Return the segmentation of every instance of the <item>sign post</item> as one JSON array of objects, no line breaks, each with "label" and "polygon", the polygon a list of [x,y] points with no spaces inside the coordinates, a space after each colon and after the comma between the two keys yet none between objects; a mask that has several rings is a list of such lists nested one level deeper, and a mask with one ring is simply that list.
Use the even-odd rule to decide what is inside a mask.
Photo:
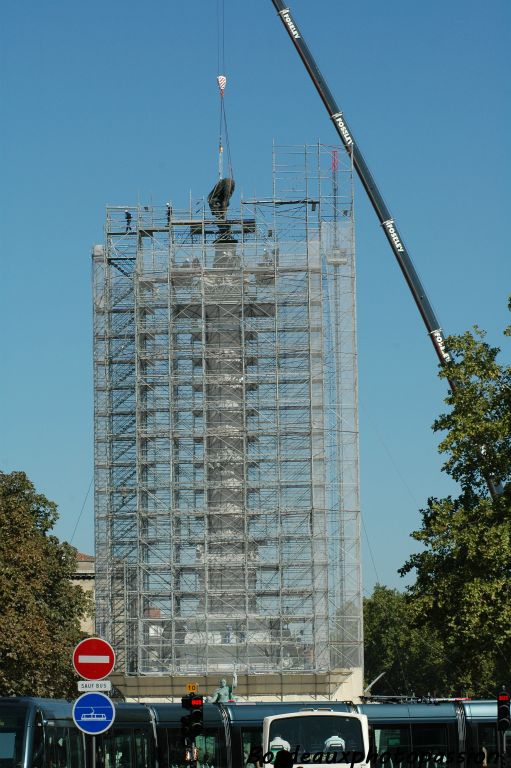
[{"label": "sign post", "polygon": [[78,644],[73,653],[73,665],[78,675],[85,679],[78,682],[78,691],[88,691],[82,694],[74,703],[72,713],[73,720],[78,729],[91,736],[92,752],[91,767],[96,768],[96,735],[103,733],[109,729],[115,720],[116,712],[114,705],[108,696],[100,691],[110,691],[112,687],[111,682],[105,679],[113,670],[115,663],[115,653],[111,645],[101,638],[94,637],[85,639]]}]

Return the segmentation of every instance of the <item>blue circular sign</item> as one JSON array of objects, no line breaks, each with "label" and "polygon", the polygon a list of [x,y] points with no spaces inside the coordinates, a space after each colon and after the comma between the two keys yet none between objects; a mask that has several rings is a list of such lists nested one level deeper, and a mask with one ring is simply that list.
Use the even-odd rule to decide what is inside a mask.
[{"label": "blue circular sign", "polygon": [[101,693],[92,692],[83,694],[74,702],[72,714],[75,725],[83,732],[90,735],[97,735],[102,733],[109,729],[115,719],[116,712],[113,704],[109,697]]}]

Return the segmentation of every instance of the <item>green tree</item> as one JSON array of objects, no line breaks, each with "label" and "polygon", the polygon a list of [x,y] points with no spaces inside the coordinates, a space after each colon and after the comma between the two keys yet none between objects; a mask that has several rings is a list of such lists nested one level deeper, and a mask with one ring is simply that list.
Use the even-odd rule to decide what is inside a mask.
[{"label": "green tree", "polygon": [[[454,363],[440,371],[440,378],[449,378],[457,383],[456,391],[450,391],[446,401],[450,408],[449,412],[441,415],[433,424],[434,431],[445,433],[438,450],[448,455],[443,469],[460,483],[466,503],[471,503],[487,495],[485,478],[490,477],[504,492],[496,507],[496,512],[509,508],[510,494],[505,492],[511,478],[511,367],[497,363],[500,348],[488,345],[484,340],[486,333],[474,325],[473,333],[467,332],[460,336],[451,336],[447,341],[454,356]],[[504,330],[504,336],[511,336],[511,326]],[[508,306],[511,312],[511,299]]]},{"label": "green tree", "polygon": [[[433,430],[445,432],[439,447],[447,456],[443,469],[460,483],[461,493],[457,498],[429,499],[427,508],[422,511],[422,526],[411,536],[423,545],[423,551],[410,557],[401,570],[403,575],[415,571],[417,581],[407,590],[415,626],[435,630],[443,639],[446,657],[449,661],[449,687],[476,695],[489,695],[504,681],[510,682],[509,661],[511,648],[511,368],[498,362],[499,349],[487,345],[484,332],[475,327],[473,332],[447,339],[455,360],[448,371],[442,370],[439,376],[454,379],[458,386],[445,400],[451,409],[434,421]],[[496,499],[490,499],[484,477],[492,477],[501,492]],[[503,333],[510,335],[509,327]]]},{"label": "green tree", "polygon": [[80,638],[80,618],[90,611],[90,604],[80,587],[72,585],[71,580],[76,568],[76,550],[66,543],[62,543],[50,533],[58,517],[56,505],[38,492],[23,472],[0,473],[0,695],[40,695],[56,697],[76,695],[76,679],[72,665],[72,648]]},{"label": "green tree", "polygon": [[382,671],[386,674],[371,688],[371,694],[390,695],[411,695],[443,694],[447,683],[443,644],[438,632],[431,629],[427,631],[415,626],[406,595],[400,591],[376,584],[372,595],[364,600],[364,657],[366,686],[370,684]]}]

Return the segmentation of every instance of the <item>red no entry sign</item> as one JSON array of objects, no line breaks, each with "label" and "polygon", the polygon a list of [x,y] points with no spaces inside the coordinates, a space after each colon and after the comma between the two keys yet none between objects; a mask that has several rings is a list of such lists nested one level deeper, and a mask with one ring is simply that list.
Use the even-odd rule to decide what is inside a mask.
[{"label": "red no entry sign", "polygon": [[100,680],[108,676],[113,669],[115,662],[115,653],[111,645],[106,641],[100,638],[87,638],[79,643],[75,649],[73,655],[73,664],[76,671],[81,677],[90,680]]}]

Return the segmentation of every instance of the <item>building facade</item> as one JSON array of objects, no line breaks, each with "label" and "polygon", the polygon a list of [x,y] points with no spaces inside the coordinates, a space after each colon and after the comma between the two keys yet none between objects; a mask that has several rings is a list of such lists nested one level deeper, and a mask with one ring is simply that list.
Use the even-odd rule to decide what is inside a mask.
[{"label": "building facade", "polygon": [[[93,602],[95,598],[95,559],[93,556],[76,551],[76,570],[72,582],[73,584],[81,587],[84,592],[90,596]],[[90,636],[94,635],[94,615],[91,614],[81,618],[80,628],[83,633]]]},{"label": "building facade", "polygon": [[352,168],[347,154],[320,145],[274,151],[272,196],[264,199],[242,200],[238,211],[229,210],[226,221],[213,217],[203,200],[183,211],[171,205],[108,207],[104,244],[93,248],[94,292],[96,594],[96,628],[116,649],[119,671],[133,686],[138,678],[165,696],[181,690],[183,679],[200,679],[205,685],[236,672],[240,695],[356,695],[362,679],[362,634],[359,523],[358,450]]}]

